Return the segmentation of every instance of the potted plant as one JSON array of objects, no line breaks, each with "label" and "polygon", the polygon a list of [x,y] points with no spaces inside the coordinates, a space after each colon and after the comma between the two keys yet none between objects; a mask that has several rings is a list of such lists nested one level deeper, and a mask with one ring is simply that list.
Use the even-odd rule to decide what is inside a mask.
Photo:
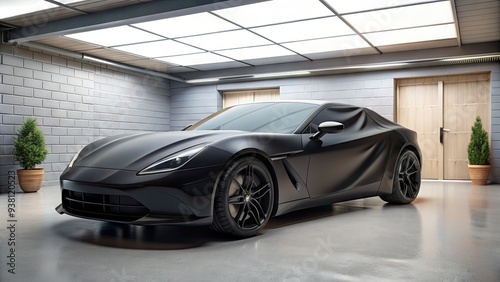
[{"label": "potted plant", "polygon": [[43,132],[37,127],[37,122],[35,118],[27,118],[24,122],[21,128],[17,132],[14,138],[14,147],[12,153],[23,169],[17,170],[19,181],[19,185],[24,192],[37,192],[42,186],[44,175],[44,168],[36,168],[36,166],[42,163],[46,158],[48,152],[46,148]]},{"label": "potted plant", "polygon": [[490,153],[488,137],[488,133],[483,128],[481,119],[478,115],[471,129],[472,130],[470,142],[468,146],[468,150],[469,170],[471,180],[473,185],[486,185],[488,180],[491,168],[490,163]]}]

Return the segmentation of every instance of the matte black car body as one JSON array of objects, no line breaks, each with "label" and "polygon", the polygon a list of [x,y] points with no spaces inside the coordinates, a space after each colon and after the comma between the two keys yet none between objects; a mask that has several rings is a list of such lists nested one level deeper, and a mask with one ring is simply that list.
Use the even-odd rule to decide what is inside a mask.
[{"label": "matte black car body", "polygon": [[[420,162],[420,153],[415,132],[393,123],[368,109],[355,106],[315,101],[282,101],[250,104],[263,109],[298,104],[307,108],[302,120],[278,124],[283,120],[270,120],[264,131],[290,131],[285,133],[230,130],[200,130],[204,127],[196,124],[184,131],[157,133],[141,133],[104,138],[85,147],[61,175],[62,204],[57,207],[58,212],[84,218],[141,225],[156,224],[186,224],[213,225],[215,214],[214,209],[216,194],[222,177],[232,164],[243,158],[254,158],[264,165],[272,179],[272,216],[286,213],[295,210],[342,201],[375,196],[390,197],[394,192],[392,186],[408,178],[412,187],[416,189],[407,202],[411,202],[416,196],[420,183],[420,166],[416,167],[413,176],[397,169],[398,162],[404,152],[411,152],[414,162]],[[178,168],[144,174],[145,169],[165,158],[199,146],[203,148]],[[218,113],[200,122],[201,125],[216,117]],[[345,129],[334,128],[329,130],[328,125],[335,127],[339,122]],[[298,125],[292,129],[286,129],[287,124]],[[168,164],[183,160],[174,158]]]}]

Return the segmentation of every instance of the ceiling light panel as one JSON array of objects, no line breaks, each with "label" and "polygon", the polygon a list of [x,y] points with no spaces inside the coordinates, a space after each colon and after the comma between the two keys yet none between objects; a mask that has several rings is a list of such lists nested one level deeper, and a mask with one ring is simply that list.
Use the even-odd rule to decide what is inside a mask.
[{"label": "ceiling light panel", "polygon": [[333,14],[330,10],[319,1],[315,0],[275,0],[273,1],[267,1],[254,4],[246,5],[220,10],[213,12],[220,16],[246,28],[281,23],[328,16],[332,16]]},{"label": "ceiling light panel", "polygon": [[350,1],[342,0],[325,0],[335,11],[341,14],[351,13],[363,11],[368,11],[376,9],[389,8],[408,5],[436,1],[434,0],[373,0],[368,1],[364,0],[348,0]]},{"label": "ceiling light panel", "polygon": [[355,27],[359,32],[364,33],[400,29],[422,26],[435,25],[449,23],[453,23],[454,19],[450,2],[445,1],[398,8],[348,15],[344,17],[347,21]]},{"label": "ceiling light panel", "polygon": [[133,26],[170,38],[174,38],[190,36],[238,29],[239,27],[227,21],[208,13],[199,13],[190,15],[153,21],[135,24]]},{"label": "ceiling light panel", "polygon": [[[44,0],[17,0],[13,1],[5,0],[0,0],[0,19],[10,18],[13,17],[30,13],[59,7],[56,3],[52,3]],[[62,4],[72,4],[72,3],[88,1],[89,0],[58,0],[54,1]]]},{"label": "ceiling light panel", "polygon": [[206,53],[201,53],[186,55],[159,58],[157,59],[165,62],[181,66],[192,66],[208,64],[220,63],[233,61],[233,60],[208,52],[204,52]]},{"label": "ceiling light panel", "polygon": [[420,42],[427,41],[448,39],[452,39],[457,37],[455,26],[454,24],[445,24],[447,25],[432,26],[390,31],[381,32],[365,34],[365,36],[370,42],[376,46],[385,46],[399,44],[403,44]]},{"label": "ceiling light panel", "polygon": [[365,48],[369,48],[370,45],[357,35],[347,36],[337,37],[322,39],[304,41],[282,44],[286,47],[300,54],[309,54],[326,52],[347,50]]},{"label": "ceiling light panel", "polygon": [[182,38],[178,39],[178,41],[210,51],[219,50],[247,47],[272,44],[273,43],[253,33],[246,30],[238,30],[234,31],[230,31],[218,33],[197,36]]},{"label": "ceiling light panel", "polygon": [[121,46],[113,48],[119,50],[134,54],[150,58],[180,55],[194,53],[199,53],[204,52],[203,50],[170,40],[164,40],[162,41],[156,41],[152,42]]},{"label": "ceiling light panel", "polygon": [[221,51],[218,51],[219,54],[238,60],[242,61],[255,59],[276,57],[287,56],[291,56],[296,55],[295,53],[282,47],[275,45],[270,45],[268,46],[261,46],[255,47],[234,49]]},{"label": "ceiling light panel", "polygon": [[90,0],[55,0],[55,1],[60,3],[63,4],[67,5],[68,4],[72,4],[77,2],[81,2],[88,1]]},{"label": "ceiling light panel", "polygon": [[18,0],[14,1],[0,1],[0,19],[8,18],[12,17],[42,10],[50,9],[51,8],[58,7],[57,5],[47,2],[43,0]]},{"label": "ceiling light panel", "polygon": [[269,39],[279,43],[286,42],[314,39],[354,34],[356,33],[337,17],[330,17],[326,18],[318,19],[282,24],[250,29],[253,31]]},{"label": "ceiling light panel", "polygon": [[165,38],[128,26],[120,26],[116,27],[103,29],[67,35],[65,36],[75,39],[95,44],[109,47],[150,41],[159,40]]}]

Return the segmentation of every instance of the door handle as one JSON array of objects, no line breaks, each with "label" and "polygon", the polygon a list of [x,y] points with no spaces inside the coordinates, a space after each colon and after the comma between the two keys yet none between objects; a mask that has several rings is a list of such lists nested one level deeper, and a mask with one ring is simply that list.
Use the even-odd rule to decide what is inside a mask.
[{"label": "door handle", "polygon": [[442,127],[440,127],[440,143],[443,144],[444,140],[444,132],[450,132],[450,130]]}]

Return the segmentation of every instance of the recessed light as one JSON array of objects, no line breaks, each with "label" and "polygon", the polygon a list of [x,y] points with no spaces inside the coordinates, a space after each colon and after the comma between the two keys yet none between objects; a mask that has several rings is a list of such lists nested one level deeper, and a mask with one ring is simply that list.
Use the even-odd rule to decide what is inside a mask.
[{"label": "recessed light", "polygon": [[112,46],[116,46],[151,41],[164,39],[165,38],[128,26],[121,26],[85,32],[66,35],[68,37],[79,40],[95,44],[109,47]]},{"label": "recessed light", "polygon": [[145,43],[141,43],[130,45],[125,45],[117,47],[112,47],[115,49],[134,54],[150,58],[171,56],[187,54],[194,53],[199,53],[204,52],[203,50],[196,48],[177,42],[170,40],[164,40],[158,41]]},{"label": "recessed light", "polygon": [[263,58],[277,57],[294,55],[296,54],[284,48],[277,45],[268,45],[266,46],[262,46],[245,48],[233,49],[221,51],[217,51],[217,53],[240,61],[256,59]]},{"label": "recessed light", "polygon": [[454,24],[447,24],[445,25],[432,26],[413,28],[405,29],[401,30],[387,31],[372,33],[364,34],[368,41],[369,41],[376,46],[384,46],[410,43],[427,41],[449,39],[457,38],[455,26]]},{"label": "recessed light", "polygon": [[318,0],[275,0],[273,1],[266,1],[258,3],[214,11],[218,15],[244,27],[254,27],[272,24],[288,22],[321,17],[331,16],[334,14]]},{"label": "recessed light", "polygon": [[201,83],[214,82],[219,81],[219,78],[206,78],[202,79],[198,79],[186,80],[186,83]]},{"label": "recessed light", "polygon": [[395,30],[409,28],[424,26],[440,25],[441,24],[453,23],[454,19],[451,4],[447,1],[445,1],[404,7],[353,14],[344,16],[344,18],[360,32],[363,33],[367,33],[391,30]]},{"label": "recessed light", "polygon": [[314,39],[332,37],[354,34],[356,33],[337,17],[329,17],[327,18],[317,19],[269,26],[251,29],[253,31],[269,39],[279,43]]},{"label": "recessed light", "polygon": [[43,0],[17,0],[15,1],[2,1],[1,5],[0,14],[0,19],[4,19],[34,12],[48,9],[53,8],[58,6],[52,3],[47,2]]},{"label": "recessed light", "polygon": [[326,52],[339,51],[357,49],[362,48],[366,48],[371,47],[362,38],[357,35],[353,35],[349,36],[335,37],[330,38],[311,40],[288,43],[285,43],[282,45],[300,54],[310,54]]},{"label": "recessed light", "polygon": [[228,62],[233,61],[233,60],[208,52],[204,52],[206,53],[201,53],[185,55],[157,58],[159,60],[178,65],[183,66],[192,66],[217,63]]},{"label": "recessed light", "polygon": [[279,77],[294,76],[305,75],[310,74],[310,71],[295,71],[291,72],[287,72],[269,73],[257,74],[252,77],[256,78],[262,78]]},{"label": "recessed light", "polygon": [[229,31],[211,34],[182,38],[178,39],[178,41],[210,51],[230,49],[263,45],[268,45],[273,43],[253,33],[246,30],[236,30],[234,31]]},{"label": "recessed light", "polygon": [[198,13],[184,16],[158,20],[136,24],[132,25],[142,29],[170,38],[174,38],[190,36],[217,32],[231,30],[239,29],[239,27],[231,23],[209,13]]},{"label": "recessed light", "polygon": [[342,14],[373,10],[378,9],[388,8],[406,5],[436,1],[434,0],[373,0],[368,1],[364,0],[348,0],[350,1],[342,0],[325,0],[331,7],[335,9],[338,13]]}]

